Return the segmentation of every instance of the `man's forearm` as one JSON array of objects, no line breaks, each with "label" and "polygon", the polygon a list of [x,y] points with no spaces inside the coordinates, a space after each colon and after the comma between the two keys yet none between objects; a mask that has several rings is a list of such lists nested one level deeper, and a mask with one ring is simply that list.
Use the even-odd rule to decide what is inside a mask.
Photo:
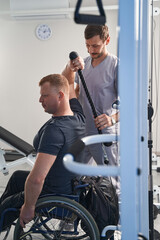
[{"label": "man's forearm", "polygon": [[25,197],[24,204],[28,207],[35,206],[35,205],[40,194],[42,189],[43,185],[44,182],[36,182],[32,181],[28,176],[25,186]]},{"label": "man's forearm", "polygon": [[62,75],[64,75],[67,79],[69,83],[70,84],[74,84],[75,76],[75,72],[72,71],[68,64],[67,64],[65,68],[62,73]]}]

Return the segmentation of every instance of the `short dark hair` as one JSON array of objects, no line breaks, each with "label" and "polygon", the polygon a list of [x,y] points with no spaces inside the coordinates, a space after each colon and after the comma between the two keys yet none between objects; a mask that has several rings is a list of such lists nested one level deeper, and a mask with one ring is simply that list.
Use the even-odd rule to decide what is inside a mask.
[{"label": "short dark hair", "polygon": [[99,35],[101,40],[105,41],[109,36],[109,32],[108,27],[107,25],[87,25],[85,29],[84,34],[85,39],[89,39],[97,35]]}]

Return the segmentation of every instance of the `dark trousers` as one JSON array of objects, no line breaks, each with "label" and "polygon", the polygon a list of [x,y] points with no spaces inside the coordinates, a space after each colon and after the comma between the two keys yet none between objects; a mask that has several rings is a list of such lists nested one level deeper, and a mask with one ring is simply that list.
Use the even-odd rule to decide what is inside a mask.
[{"label": "dark trousers", "polygon": [[13,221],[15,221],[19,216],[19,212],[18,210],[20,209],[24,202],[24,187],[26,179],[29,173],[29,171],[15,171],[12,175],[8,182],[7,186],[6,186],[5,190],[0,199],[0,218],[1,220],[2,213],[5,209],[12,208],[16,208],[17,210],[17,212],[7,212],[5,215],[5,217],[3,223],[3,229],[7,228],[6,227],[11,225]]}]

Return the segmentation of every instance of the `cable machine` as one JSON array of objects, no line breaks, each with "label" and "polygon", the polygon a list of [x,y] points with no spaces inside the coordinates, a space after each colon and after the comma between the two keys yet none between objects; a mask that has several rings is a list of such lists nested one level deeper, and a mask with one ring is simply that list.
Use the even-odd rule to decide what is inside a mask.
[{"label": "cable machine", "polygon": [[118,139],[120,143],[120,167],[106,166],[87,166],[84,164],[73,162],[73,156],[69,155],[69,154],[64,157],[64,163],[67,168],[77,173],[89,175],[107,175],[114,176],[119,175],[121,179],[121,217],[119,230],[120,228],[123,240],[130,240],[145,239],[149,239],[149,225],[148,192],[149,157],[148,150],[148,98],[147,94],[148,84],[148,54],[149,8],[149,1],[137,0],[127,1],[129,0],[119,0],[119,53],[120,63],[118,75],[119,77],[119,92],[121,104],[120,105],[120,137],[107,135],[97,136],[97,135],[84,138],[82,141],[87,145],[102,141],[114,141]]},{"label": "cable machine", "polygon": [[[119,48],[120,65],[119,70],[119,87],[121,103],[120,112],[121,112],[120,145],[121,177],[122,204],[121,207],[122,214],[121,218],[122,226],[123,239],[131,239],[136,240],[138,233],[142,233],[149,240],[148,193],[148,172],[149,168],[148,163],[148,138],[147,134],[148,130],[147,113],[148,106],[147,108],[148,62],[148,39],[149,1],[134,1],[120,0],[119,5],[120,25]],[[127,223],[129,217],[129,223]]]}]

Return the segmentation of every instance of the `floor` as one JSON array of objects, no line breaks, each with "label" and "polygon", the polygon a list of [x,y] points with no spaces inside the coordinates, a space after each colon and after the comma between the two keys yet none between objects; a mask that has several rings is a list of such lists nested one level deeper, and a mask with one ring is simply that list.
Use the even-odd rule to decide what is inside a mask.
[{"label": "floor", "polygon": [[[26,163],[24,164],[22,164],[16,167],[11,168],[8,175],[3,175],[2,171],[1,173],[0,171],[0,195],[2,194],[6,185],[8,181],[8,180],[13,172],[17,169],[25,170],[29,170],[32,168]],[[158,188],[159,185],[160,173],[154,170],[153,173],[153,184],[158,190],[156,190],[156,194],[154,194],[154,202],[158,202],[158,199],[159,195],[157,194],[159,190]],[[154,229],[156,229],[159,233],[160,231],[160,214],[158,214],[157,217],[154,222]],[[8,237],[7,236],[7,240],[13,240],[13,232],[14,228],[12,228]],[[115,240],[121,240],[121,236],[119,232],[116,232],[115,235]],[[5,238],[4,237],[4,233],[1,233],[0,238],[1,239]],[[156,238],[155,240],[159,240],[160,238]]]}]

